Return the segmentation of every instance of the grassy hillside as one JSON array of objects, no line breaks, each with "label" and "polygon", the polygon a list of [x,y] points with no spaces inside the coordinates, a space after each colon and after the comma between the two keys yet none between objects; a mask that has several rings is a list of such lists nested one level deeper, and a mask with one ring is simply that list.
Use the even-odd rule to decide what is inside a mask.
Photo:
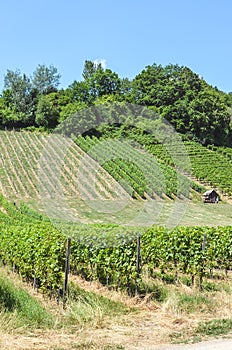
[{"label": "grassy hillside", "polygon": [[[216,187],[224,194],[230,195],[231,185],[230,175],[232,168],[232,163],[227,154],[223,154],[219,149],[212,150],[193,142],[184,143],[192,166],[191,178],[177,172],[171,156],[162,145],[147,143],[146,148],[152,154],[144,153],[144,149],[121,143],[116,140],[109,141],[92,137],[79,137],[77,143],[56,135],[39,134],[26,132],[0,131],[0,145],[2,150],[0,160],[0,192],[12,202],[19,203],[23,201],[35,210],[44,210],[47,204],[50,215],[67,218],[67,208],[71,213],[71,221],[73,216],[82,222],[103,222],[122,224],[132,220],[137,212],[141,212],[137,223],[150,226],[150,222],[160,224],[166,224],[173,210],[177,210],[178,223],[185,225],[222,225],[231,224],[230,204],[217,207],[202,205],[201,194],[205,189],[198,180],[207,187]],[[185,207],[175,208],[175,200],[178,196],[178,187],[180,183],[184,184],[180,192],[182,198],[186,188],[186,200],[189,196],[191,200],[185,203]],[[112,144],[117,151],[114,156]],[[147,142],[144,136],[141,142]]]}]

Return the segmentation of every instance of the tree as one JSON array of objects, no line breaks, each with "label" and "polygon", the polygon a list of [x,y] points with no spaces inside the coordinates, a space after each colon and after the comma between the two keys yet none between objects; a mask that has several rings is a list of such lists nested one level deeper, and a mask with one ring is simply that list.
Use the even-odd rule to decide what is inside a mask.
[{"label": "tree", "polygon": [[101,67],[101,66],[100,62],[99,64],[95,64],[95,63],[89,60],[86,60],[84,66],[83,72],[82,75],[85,81],[87,81],[93,76],[97,69]]},{"label": "tree", "polygon": [[61,76],[58,72],[57,68],[51,65],[48,68],[44,65],[38,65],[38,66],[33,74],[32,81],[33,86],[39,94],[48,94],[52,92],[56,92],[59,85]]},{"label": "tree", "polygon": [[154,63],[152,66],[148,66],[139,74],[134,78],[133,83],[133,90],[132,92],[133,102],[141,105],[152,106],[159,106],[158,97],[162,84],[164,85],[165,83],[163,79],[164,78],[163,73],[163,67]]},{"label": "tree", "polygon": [[56,93],[51,93],[48,95],[41,95],[39,99],[36,111],[36,116],[35,121],[38,126],[42,126],[46,128],[52,128],[56,127],[59,116],[59,114],[58,97]]},{"label": "tree", "polygon": [[122,101],[131,102],[133,101],[132,92],[133,94],[133,82],[127,78],[122,78],[120,82],[120,93],[118,98]]},{"label": "tree", "polygon": [[100,97],[104,95],[116,94],[120,92],[120,80],[117,74],[109,69],[103,70],[102,68],[98,68],[100,69],[97,69],[93,77],[92,83],[97,97]]},{"label": "tree", "polygon": [[77,101],[75,102],[66,104],[65,106],[61,107],[60,116],[58,121],[59,123],[63,122],[66,118],[71,116],[75,114],[81,110],[88,107],[84,102]]},{"label": "tree", "polygon": [[66,89],[66,91],[70,97],[70,102],[80,102],[84,103],[89,104],[93,101],[93,96],[91,96],[88,82],[84,81],[79,82],[75,81]]},{"label": "tree", "polygon": [[164,67],[154,64],[149,66],[134,78],[133,83],[133,94],[134,102],[149,106],[155,106],[157,107],[170,105],[181,99],[187,97],[188,101],[194,99],[198,93],[198,92],[202,90],[201,79],[187,67],[175,65],[168,65]]},{"label": "tree", "polygon": [[199,93],[198,97],[190,103],[190,123],[189,123],[192,133],[198,137],[203,144],[210,144],[221,145],[226,144],[230,127],[230,114],[228,109],[219,93],[211,88],[206,87],[203,91]]},{"label": "tree", "polygon": [[33,125],[34,121],[34,116],[36,101],[36,95],[31,83],[30,79],[25,74],[21,74],[20,70],[12,71],[7,69],[7,73],[4,78],[4,82],[3,97],[4,103],[7,113],[5,114],[6,118],[6,123],[12,121],[19,122],[25,125]]},{"label": "tree", "polygon": [[159,114],[173,125],[177,131],[194,137],[204,144],[213,143],[218,145],[224,144],[228,138],[229,126],[229,122],[228,109],[225,103],[225,99],[220,92],[210,86],[196,74],[186,67],[181,67],[177,65],[168,65],[165,67],[154,65],[149,66],[133,79],[132,102],[143,104],[147,106],[154,106]]},{"label": "tree", "polygon": [[0,97],[0,128],[1,128],[4,122],[4,117],[5,109],[4,102],[3,98]]},{"label": "tree", "polygon": [[83,72],[84,83],[87,88],[89,92],[90,100],[94,100],[99,97],[104,96],[102,95],[116,94],[120,92],[120,87],[121,81],[117,74],[113,72],[109,69],[103,69],[101,63],[97,64],[93,62],[86,60]]}]

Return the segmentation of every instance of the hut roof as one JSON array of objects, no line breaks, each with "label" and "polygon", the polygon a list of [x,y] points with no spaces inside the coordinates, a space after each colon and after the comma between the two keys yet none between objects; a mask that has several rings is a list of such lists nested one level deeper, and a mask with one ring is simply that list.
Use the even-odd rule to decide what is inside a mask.
[{"label": "hut roof", "polygon": [[217,194],[217,192],[213,189],[209,190],[208,189],[205,193],[204,192],[202,196],[207,196],[214,192]]}]

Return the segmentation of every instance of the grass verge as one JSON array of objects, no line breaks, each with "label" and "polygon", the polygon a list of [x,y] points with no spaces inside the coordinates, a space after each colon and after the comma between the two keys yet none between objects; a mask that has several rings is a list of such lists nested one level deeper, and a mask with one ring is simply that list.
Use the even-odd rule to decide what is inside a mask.
[{"label": "grass verge", "polygon": [[90,324],[98,328],[104,327],[108,320],[114,318],[131,313],[137,310],[134,308],[125,306],[122,302],[118,301],[114,301],[104,296],[89,291],[85,291],[76,284],[70,281],[69,290],[69,298],[67,304],[67,310],[65,318],[65,323],[71,324],[80,325]]},{"label": "grass verge", "polygon": [[4,274],[0,276],[0,310],[1,330],[6,330],[18,328],[30,329],[41,328],[50,328],[54,325],[54,321],[52,315],[47,311],[43,307],[39,302],[26,291],[23,289],[14,285],[14,283]]},{"label": "grass verge", "polygon": [[227,334],[231,332],[232,330],[232,319],[215,319],[205,322],[200,322],[195,332],[196,334],[197,335],[215,336]]},{"label": "grass verge", "polygon": [[99,283],[70,279],[69,288],[69,296],[65,310],[53,300],[48,302],[46,297],[42,299],[40,294],[31,295],[31,287],[25,284],[14,274],[5,272],[3,267],[0,271],[0,338],[0,348],[5,350],[10,348],[3,346],[10,343],[9,335],[12,339],[11,344],[17,344],[17,349],[38,349],[65,350],[74,349],[111,350],[124,349],[130,346],[150,346],[165,343],[192,343],[209,338],[232,334],[232,276],[229,272],[229,278],[221,277],[221,279],[205,279],[202,290],[190,286],[187,279],[172,284],[169,278],[167,283],[160,278],[143,280],[140,285],[142,295],[130,298],[125,294],[107,289]]}]

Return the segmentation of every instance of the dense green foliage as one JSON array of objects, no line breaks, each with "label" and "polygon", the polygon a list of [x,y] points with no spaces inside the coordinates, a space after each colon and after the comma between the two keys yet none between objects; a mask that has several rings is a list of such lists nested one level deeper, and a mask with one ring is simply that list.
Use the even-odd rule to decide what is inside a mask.
[{"label": "dense green foliage", "polygon": [[[41,126],[47,129],[53,128],[70,116],[79,111],[91,106],[112,102],[116,102],[137,104],[149,107],[172,124],[178,132],[185,134],[185,137],[197,140],[204,144],[227,145],[232,146],[231,118],[232,95],[224,93],[210,86],[195,73],[186,67],[175,65],[162,66],[154,64],[147,67],[133,79],[121,78],[114,72],[90,61],[85,61],[82,81],[74,81],[67,89],[58,89],[60,76],[56,68],[52,66],[39,65],[31,78],[23,74],[19,70],[13,71],[8,70],[5,76],[4,87],[0,99],[0,126],[10,128],[27,127],[32,126],[37,127]],[[89,119],[85,114],[80,116],[88,125]],[[90,121],[89,128],[93,126]]]},{"label": "dense green foliage", "polygon": [[224,96],[210,86],[196,74],[192,72],[189,68],[176,65],[169,65],[165,67],[154,64],[141,72],[134,80],[134,97],[136,103],[148,106],[154,106],[156,111],[172,124],[177,131],[199,139],[202,143],[206,144],[210,143],[221,144],[227,141],[230,119],[229,112],[224,102]]},{"label": "dense green foliage", "polygon": [[24,214],[24,206],[19,211],[15,206],[8,203],[1,196],[1,203],[8,215],[1,212],[0,229],[1,234],[0,247],[0,256],[3,263],[11,266],[29,281],[33,281],[40,286],[46,287],[51,285],[55,287],[59,285],[62,274],[64,263],[64,258],[65,244],[64,239],[60,233],[50,224],[50,222],[41,216],[34,213],[27,209]]},{"label": "dense green foliage", "polygon": [[[98,279],[103,283],[113,287],[128,288],[129,293],[133,293],[140,283],[143,274],[154,277],[158,275],[163,277],[167,274],[172,274],[176,280],[179,275],[192,276],[192,280],[196,275],[202,279],[205,275],[213,273],[213,269],[229,269],[232,262],[232,227],[180,227],[169,229],[154,226],[145,232],[141,232],[141,271],[136,270],[137,248],[137,237],[132,235],[129,241],[125,232],[124,244],[104,246],[104,238],[102,234],[105,229],[112,236],[123,230],[118,226],[112,226],[92,225],[90,232],[90,226],[82,225],[81,229],[84,236],[86,236],[85,230],[90,233],[89,240],[72,240],[71,247],[71,272],[80,274],[88,280]],[[12,267],[28,280],[36,282],[39,286],[56,288],[62,285],[62,274],[64,270],[65,248],[65,236],[57,230],[42,216],[33,212],[23,206],[19,209],[11,205],[1,198],[1,205],[7,213],[0,211],[1,223],[0,259],[4,263]],[[98,234],[98,244],[94,243]]]}]

